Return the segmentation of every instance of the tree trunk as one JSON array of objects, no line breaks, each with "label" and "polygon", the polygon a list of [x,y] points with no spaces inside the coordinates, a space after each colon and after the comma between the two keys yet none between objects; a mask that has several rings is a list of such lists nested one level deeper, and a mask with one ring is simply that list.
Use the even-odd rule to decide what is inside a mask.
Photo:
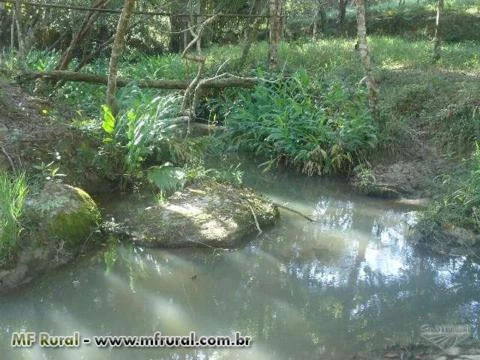
[{"label": "tree trunk", "polygon": [[[55,70],[66,70],[74,55],[74,52],[78,47],[85,37],[100,14],[100,12],[96,11],[90,11],[87,15],[83,21],[78,32],[74,34],[68,48],[67,48],[62,57]],[[106,7],[112,0],[96,0],[92,7],[100,9]]]},{"label": "tree trunk", "polygon": [[12,11],[12,16],[10,34],[10,49],[12,52],[15,47],[15,41],[14,43],[15,35],[15,16],[16,18],[15,10]]},{"label": "tree trunk", "polygon": [[170,16],[170,32],[169,51],[177,53],[183,51],[183,41],[184,33],[182,33],[183,27],[183,18],[179,16]]},{"label": "tree trunk", "polygon": [[17,31],[18,47],[18,54],[20,67],[24,68],[23,67],[25,62],[25,49],[23,29],[22,19],[21,12],[21,0],[16,0],[15,3],[15,22]]},{"label": "tree trunk", "polygon": [[28,28],[26,27],[23,28],[24,32],[24,48],[25,54],[28,54],[29,52],[32,48],[35,42],[35,35],[36,29],[40,27],[40,28],[44,26],[42,22],[42,11],[37,10],[35,15],[32,20],[29,24]]},{"label": "tree trunk", "polygon": [[347,1],[345,0],[339,0],[338,16],[337,21],[339,25],[339,29],[340,33],[343,33],[344,29],[345,19],[346,9]]},{"label": "tree trunk", "polygon": [[371,61],[368,48],[366,32],[365,7],[365,0],[356,0],[357,16],[357,24],[358,44],[358,48],[365,76],[364,78],[366,82],[368,92],[368,96],[369,106],[372,113],[376,119],[377,112],[377,96],[378,92],[374,77],[373,78]]},{"label": "tree trunk", "polygon": [[436,62],[440,60],[441,56],[442,35],[441,30],[441,26],[440,19],[441,13],[443,13],[444,4],[444,0],[438,0],[437,3],[437,12],[436,16],[435,33],[434,43],[433,56],[433,62]]},{"label": "tree trunk", "polygon": [[[259,26],[262,20],[260,17],[256,17],[253,21],[252,25],[249,28],[246,35],[246,40],[244,45],[242,51],[239,61],[239,69],[243,68],[249,53],[252,45],[257,39]],[[255,0],[252,9],[251,13],[255,15],[259,15],[261,11],[261,7],[262,3],[261,0]]]},{"label": "tree trunk", "polygon": [[[196,28],[198,29],[202,23],[203,21],[201,14],[201,0],[197,0],[197,4],[196,13],[195,18],[196,16]],[[197,41],[196,45],[197,49],[197,53],[200,54],[201,52],[201,36],[200,36]]]},{"label": "tree trunk", "polygon": [[128,23],[135,6],[135,0],[125,0],[124,6],[117,25],[117,28],[110,59],[106,97],[106,102],[113,114],[116,114],[118,109],[116,103],[115,98],[117,78],[118,60],[123,50]]},{"label": "tree trunk", "polygon": [[273,69],[278,67],[278,49],[281,38],[282,32],[283,0],[270,0],[269,6],[270,14],[270,24],[269,43],[268,60],[269,68]]},{"label": "tree trunk", "polygon": [[319,27],[318,24],[320,21],[320,32],[324,32],[325,20],[325,15],[326,17],[324,6],[324,0],[317,0],[316,2],[316,6],[317,6],[315,11],[312,32],[312,36],[313,40],[316,40],[318,36],[319,31]]}]

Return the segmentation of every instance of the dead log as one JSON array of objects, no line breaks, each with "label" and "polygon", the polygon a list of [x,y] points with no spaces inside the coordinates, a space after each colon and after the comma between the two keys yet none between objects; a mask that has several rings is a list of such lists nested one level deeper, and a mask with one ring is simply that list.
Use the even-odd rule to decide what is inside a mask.
[{"label": "dead log", "polygon": [[[80,73],[69,71],[53,71],[49,72],[25,72],[18,76],[18,81],[27,81],[36,79],[57,80],[92,83],[93,84],[107,85],[107,76],[92,74]],[[191,80],[175,80],[159,79],[157,80],[143,79],[138,80],[118,77],[117,80],[117,87],[123,87],[131,83],[135,83],[139,88],[152,88],[169,89],[186,90],[191,83]],[[214,88],[219,89],[231,87],[253,87],[261,80],[254,77],[224,77],[202,84],[202,88]]]}]

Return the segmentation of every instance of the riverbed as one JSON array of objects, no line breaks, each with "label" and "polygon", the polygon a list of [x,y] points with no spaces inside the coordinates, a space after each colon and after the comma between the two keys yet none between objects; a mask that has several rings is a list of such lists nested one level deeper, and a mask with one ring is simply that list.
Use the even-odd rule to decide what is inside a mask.
[{"label": "riverbed", "polygon": [[[33,284],[0,298],[0,360],[75,359],[97,360],[118,359],[250,359],[255,360],[320,359],[345,360],[359,354],[366,357],[387,347],[422,342],[420,329],[423,324],[437,325],[442,324],[469,325],[474,338],[478,337],[480,298],[480,268],[477,262],[466,257],[443,258],[418,251],[407,242],[406,235],[418,216],[418,209],[387,200],[373,199],[357,195],[341,180],[309,178],[285,171],[264,174],[255,168],[249,168],[245,183],[277,202],[306,214],[316,221],[310,222],[295,213],[280,209],[281,217],[276,227],[253,235],[247,246],[238,250],[192,249],[144,249],[121,245],[107,253],[108,267],[103,253],[85,256],[74,263],[42,277]],[[68,349],[41,348],[38,344],[24,349],[9,346],[14,331],[48,332],[57,335],[69,335],[78,330],[82,338],[98,335],[151,335],[158,331],[166,335],[187,335],[193,330],[198,335],[231,335],[237,331],[252,338],[252,346],[245,348],[99,348],[91,344]],[[119,198],[102,205],[108,214],[129,205],[128,199]]]}]

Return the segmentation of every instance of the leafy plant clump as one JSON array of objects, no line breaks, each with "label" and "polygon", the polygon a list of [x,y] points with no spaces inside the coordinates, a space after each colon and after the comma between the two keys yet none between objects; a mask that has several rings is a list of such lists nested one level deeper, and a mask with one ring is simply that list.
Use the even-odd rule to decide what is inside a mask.
[{"label": "leafy plant clump", "polygon": [[476,150],[467,164],[469,171],[465,176],[457,178],[449,178],[444,182],[447,189],[443,195],[432,207],[425,215],[422,223],[422,227],[434,229],[439,226],[446,228],[454,226],[461,227],[471,230],[478,234],[480,231],[480,146],[477,142]]},{"label": "leafy plant clump", "polygon": [[20,221],[22,215],[26,197],[28,190],[25,175],[21,174],[14,177],[2,171],[0,174],[0,266],[11,261],[14,256],[18,245],[18,241],[22,228]]},{"label": "leafy plant clump", "polygon": [[122,160],[118,167],[122,175],[123,184],[147,181],[155,185],[162,193],[170,193],[184,186],[186,181],[186,169],[191,166],[196,166],[201,162],[206,144],[205,138],[193,138],[185,136],[186,126],[185,118],[180,115],[181,96],[175,95],[160,95],[154,96],[150,93],[141,91],[136,87],[132,86],[128,95],[121,98],[121,112],[115,117],[106,105],[102,106],[103,114],[102,128],[104,135],[104,152]]},{"label": "leafy plant clump", "polygon": [[230,148],[234,150],[243,150],[269,159],[263,164],[267,169],[283,163],[291,165],[307,175],[336,173],[348,171],[365,157],[366,153],[377,146],[377,128],[368,111],[365,100],[365,94],[360,90],[351,91],[337,82],[327,86],[313,81],[306,72],[298,72],[288,80],[272,84],[260,84],[251,92],[244,92],[234,100],[227,103],[224,110],[226,131],[224,135],[226,143],[231,144]]}]

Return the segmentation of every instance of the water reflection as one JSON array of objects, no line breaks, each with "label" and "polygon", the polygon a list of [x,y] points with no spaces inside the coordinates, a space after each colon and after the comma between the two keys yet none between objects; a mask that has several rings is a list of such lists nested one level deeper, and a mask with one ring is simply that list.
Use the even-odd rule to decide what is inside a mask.
[{"label": "water reflection", "polygon": [[[395,343],[405,344],[420,341],[418,331],[421,324],[470,324],[478,337],[480,300],[480,266],[475,258],[434,258],[412,249],[404,237],[415,220],[415,214],[381,201],[356,197],[339,184],[300,179],[286,173],[249,179],[252,185],[274,198],[313,216],[316,221],[311,223],[293,213],[283,212],[279,225],[257,237],[245,248],[237,251],[185,250],[146,250],[124,247],[119,248],[118,260],[111,272],[106,272],[102,256],[80,260],[77,264],[44,277],[36,285],[0,299],[0,359],[243,359],[344,359]],[[202,335],[228,335],[237,330],[254,338],[254,345],[248,349],[100,349],[84,346],[74,351],[54,351],[36,347],[26,350],[14,350],[9,347],[10,334],[21,329],[66,334],[79,330],[83,336],[114,334],[120,335],[148,335],[155,331],[181,335],[193,330]]]}]

